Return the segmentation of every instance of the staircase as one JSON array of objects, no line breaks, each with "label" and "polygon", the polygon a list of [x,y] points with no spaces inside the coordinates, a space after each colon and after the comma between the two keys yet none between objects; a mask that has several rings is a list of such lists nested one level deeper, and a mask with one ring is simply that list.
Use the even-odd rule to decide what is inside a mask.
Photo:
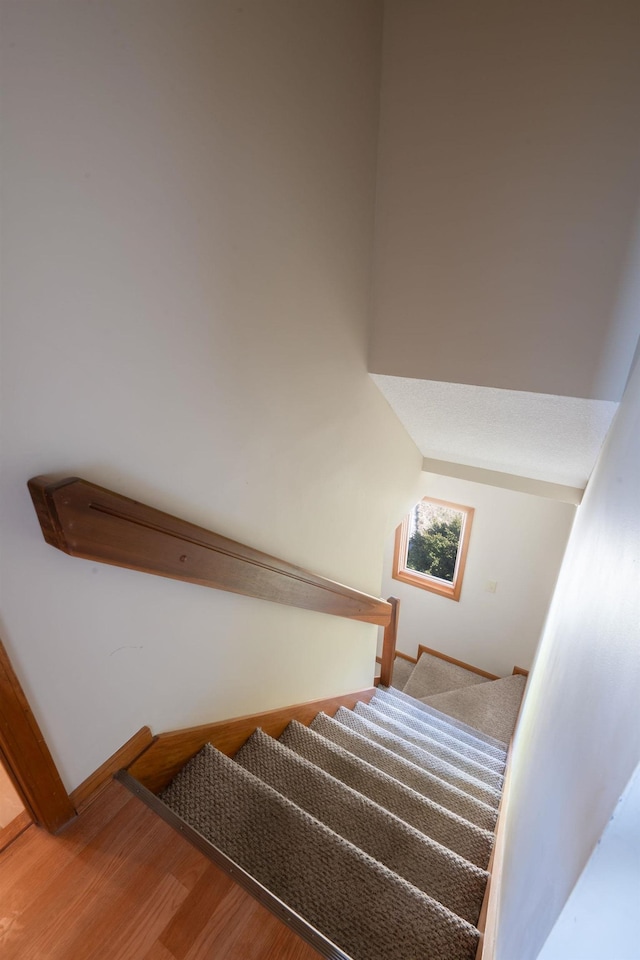
[{"label": "staircase", "polygon": [[[384,687],[213,724],[158,735],[117,777],[327,959],[344,960],[474,960],[480,937],[478,928],[505,769],[506,746],[514,726],[524,681],[521,677],[499,679],[435,657],[421,656],[409,674]],[[42,476],[30,479],[29,488],[45,541],[66,554],[384,627],[380,674],[389,682],[396,643],[399,600],[376,598],[83,479]],[[129,742],[92,776],[99,779],[130,749]],[[17,758],[16,769],[30,782],[30,772]]]},{"label": "staircase", "polygon": [[[318,949],[326,956],[362,960],[474,960],[480,936],[477,927],[484,896],[505,767],[507,744],[515,719],[512,708],[515,690],[522,694],[525,678],[492,681],[424,654],[409,675],[398,659],[393,681],[413,691],[413,696],[395,687],[379,688],[369,703],[358,702],[352,711],[341,706],[333,717],[320,712],[308,727],[293,719],[277,740],[257,728],[232,759],[206,743],[159,795],[170,817],[222,852],[329,941],[330,949]],[[460,718],[466,711],[480,717],[482,729],[474,728]],[[448,714],[428,702],[449,695]],[[504,735],[503,739],[490,734],[492,716]],[[501,695],[508,707],[500,713]],[[481,702],[490,704],[482,716]],[[469,690],[477,690],[469,703]]]}]

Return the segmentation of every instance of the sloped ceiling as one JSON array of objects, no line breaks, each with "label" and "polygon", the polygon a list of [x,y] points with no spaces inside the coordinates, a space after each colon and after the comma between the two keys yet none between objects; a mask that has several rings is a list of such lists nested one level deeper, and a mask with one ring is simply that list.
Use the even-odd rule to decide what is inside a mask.
[{"label": "sloped ceiling", "polygon": [[425,457],[582,489],[586,485],[603,441],[618,406],[616,402],[592,400],[391,376],[372,374],[373,379]]}]

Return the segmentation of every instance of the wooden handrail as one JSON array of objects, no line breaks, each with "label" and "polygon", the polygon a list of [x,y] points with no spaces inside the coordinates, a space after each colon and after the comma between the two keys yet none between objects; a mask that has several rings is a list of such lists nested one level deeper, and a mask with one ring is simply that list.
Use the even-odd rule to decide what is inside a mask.
[{"label": "wooden handrail", "polygon": [[395,617],[393,604],[316,575],[301,568],[77,477],[57,480],[44,475],[29,480],[28,485],[45,540],[53,546],[72,556],[106,563],[254,597],[387,627]]}]

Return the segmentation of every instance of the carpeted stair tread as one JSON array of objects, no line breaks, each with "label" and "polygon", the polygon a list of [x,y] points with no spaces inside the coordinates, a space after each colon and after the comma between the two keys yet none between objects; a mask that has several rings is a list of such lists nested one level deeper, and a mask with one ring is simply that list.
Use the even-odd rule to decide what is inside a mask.
[{"label": "carpeted stair tread", "polygon": [[445,719],[445,715],[427,707],[420,701],[404,696],[397,696],[402,691],[396,691],[392,689],[379,686],[376,691],[375,699],[380,699],[405,713],[410,715],[460,741],[468,745],[494,759],[506,765],[507,750],[487,743],[482,734],[475,735],[467,732],[452,718]]},{"label": "carpeted stair tread", "polygon": [[401,657],[396,656],[394,660],[392,676],[392,685],[402,691],[411,674],[415,665],[414,663]]},{"label": "carpeted stair tread", "polygon": [[473,727],[457,718],[429,705],[421,699],[410,696],[396,688],[383,688],[387,694],[406,703],[410,704],[413,708],[418,709],[431,716],[455,726],[462,731],[477,738],[481,739],[488,745],[500,751],[506,756],[508,749],[508,742],[491,736],[478,729]]},{"label": "carpeted stair tread", "polygon": [[377,711],[408,728],[438,741],[443,746],[501,776],[503,775],[505,767],[505,761],[494,758],[459,739],[442,728],[433,726],[426,719],[422,719],[401,708],[399,704],[391,702],[382,695],[376,694],[368,705]]},{"label": "carpeted stair tread", "polygon": [[404,692],[413,697],[428,697],[448,691],[488,682],[486,678],[455,664],[438,657],[423,653],[420,657],[409,678],[405,683],[403,688]]},{"label": "carpeted stair tread", "polygon": [[[421,832],[447,847],[475,865],[486,869],[493,844],[493,834],[427,798],[328,739],[314,729],[292,720],[280,737],[281,742],[337,779],[361,793]],[[330,720],[320,713],[312,724],[322,730],[323,720]]]},{"label": "carpeted stair tread", "polygon": [[521,675],[514,675],[479,686],[455,690],[428,698],[427,703],[446,713],[458,718],[482,731],[505,740],[510,739],[515,727],[527,678]]},{"label": "carpeted stair tread", "polygon": [[422,768],[326,715],[321,712],[313,722],[311,728],[326,738],[382,772],[404,784],[431,801],[484,830],[493,831],[497,820],[497,810]]},{"label": "carpeted stair tread", "polygon": [[334,719],[345,726],[415,764],[472,796],[497,809],[500,798],[499,792],[479,781],[435,756],[397,736],[351,711],[340,708],[335,714]]},{"label": "carpeted stair tread", "polygon": [[208,745],[187,764],[161,796],[166,804],[208,839],[355,960],[406,960],[412,956],[424,960],[474,960],[479,934],[474,927],[346,841],[229,758]]},{"label": "carpeted stair tread", "polygon": [[258,729],[236,754],[234,760],[332,830],[467,921],[477,923],[488,875],[484,871],[418,831],[388,811]]},{"label": "carpeted stair tread", "polygon": [[359,701],[353,711],[356,715],[361,716],[385,730],[432,755],[459,771],[497,791],[501,791],[503,777],[499,774],[451,749],[432,736],[418,732],[381,712],[375,707]]}]

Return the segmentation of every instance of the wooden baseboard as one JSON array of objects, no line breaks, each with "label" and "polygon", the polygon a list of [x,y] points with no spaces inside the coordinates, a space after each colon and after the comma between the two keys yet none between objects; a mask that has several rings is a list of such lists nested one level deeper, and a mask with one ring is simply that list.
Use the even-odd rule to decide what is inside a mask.
[{"label": "wooden baseboard", "polygon": [[415,665],[417,662],[417,658],[411,657],[411,656],[400,651],[396,650],[396,657],[403,659]]},{"label": "wooden baseboard", "polygon": [[522,668],[518,666],[514,666],[513,670],[512,675],[521,675],[527,677],[529,676],[529,670]]},{"label": "wooden baseboard", "polygon": [[13,842],[26,830],[33,824],[33,819],[27,810],[25,810],[20,813],[8,824],[4,827],[0,829],[0,852],[7,848]]},{"label": "wooden baseboard", "polygon": [[[417,659],[396,649],[395,654],[395,658],[400,658],[409,662],[415,665],[417,663]],[[375,661],[380,664],[382,663],[382,658],[377,656]]]},{"label": "wooden baseboard", "polygon": [[76,788],[70,793],[70,798],[76,809],[80,811],[88,806],[99,792],[112,778],[117,771],[132,764],[136,758],[150,746],[154,739],[148,726],[143,727]]},{"label": "wooden baseboard", "polygon": [[493,674],[460,660],[451,657],[431,648],[421,645],[418,646],[418,660],[423,652],[458,666],[462,667],[467,670],[490,680],[495,680],[502,679],[497,675]]},{"label": "wooden baseboard", "polygon": [[278,737],[293,718],[305,725],[309,725],[319,711],[333,716],[341,705],[351,709],[359,700],[368,702],[375,694],[375,686],[357,692],[285,707],[273,710],[177,731],[160,734],[146,750],[128,767],[128,773],[154,794],[160,791],[208,741],[228,756],[233,756],[258,726],[272,737]]},{"label": "wooden baseboard", "polygon": [[[498,906],[503,878],[503,869],[506,838],[506,809],[510,791],[513,747],[522,714],[524,696],[518,711],[514,733],[509,744],[506,761],[502,792],[495,831],[495,839],[489,866],[490,875],[486,890],[478,926],[481,936],[475,960],[495,960],[498,919]],[[513,673],[520,672],[528,677],[528,671],[515,667]]]},{"label": "wooden baseboard", "polygon": [[5,647],[0,640],[0,756],[21,800],[36,822],[53,834],[75,818],[75,811],[17,675],[14,670]]},{"label": "wooden baseboard", "polygon": [[505,833],[505,810],[509,794],[511,778],[511,767],[513,738],[510,743],[506,763],[502,794],[496,823],[494,844],[488,868],[490,874],[486,889],[479,920],[477,925],[480,932],[480,937],[475,960],[491,960],[495,957],[497,926],[497,913],[502,881],[502,871],[504,859]]}]

